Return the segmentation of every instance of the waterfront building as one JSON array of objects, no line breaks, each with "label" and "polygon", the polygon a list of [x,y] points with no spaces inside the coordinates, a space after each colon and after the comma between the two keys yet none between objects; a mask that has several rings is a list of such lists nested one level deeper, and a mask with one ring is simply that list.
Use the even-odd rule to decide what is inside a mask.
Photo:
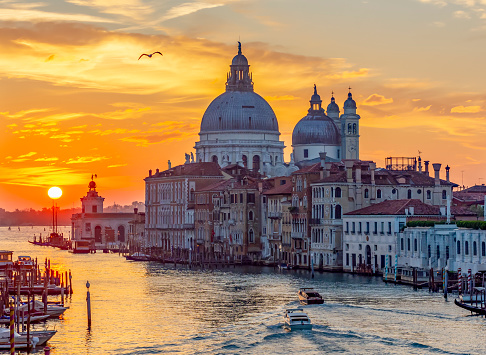
[{"label": "waterfront building", "polygon": [[90,241],[91,248],[100,249],[118,249],[126,246],[128,239],[129,222],[137,218],[139,214],[138,209],[134,209],[133,213],[122,212],[118,213],[105,213],[103,210],[103,204],[104,198],[99,195],[96,189],[97,185],[93,178],[88,185],[89,190],[86,195],[80,199],[82,204],[82,212],[72,215],[71,219],[72,237],[72,241]]},{"label": "waterfront building", "polygon": [[326,155],[321,153],[321,179],[312,184],[312,216],[313,224],[310,232],[319,242],[312,245],[312,251],[318,260],[320,267],[321,253],[323,258],[322,268],[328,270],[342,270],[343,264],[343,246],[342,242],[343,230],[342,216],[346,213],[387,200],[412,199],[417,199],[427,204],[445,207],[447,203],[447,198],[452,195],[453,183],[439,178],[441,164],[434,164],[435,177],[428,176],[428,161],[425,172],[417,171],[417,166],[412,166],[408,163],[388,165],[389,169],[377,168],[375,162],[356,160],[345,160],[338,163],[326,161]]},{"label": "waterfront building", "polygon": [[128,247],[132,250],[137,250],[139,251],[147,247],[144,236],[145,230],[145,212],[141,213],[136,213],[135,218],[128,222],[129,226],[128,235]]},{"label": "waterfront building", "polygon": [[447,266],[450,271],[457,272],[459,267],[465,274],[469,268],[473,274],[486,270],[486,230],[467,228],[460,228],[454,224],[436,224],[430,227],[408,227],[399,235],[398,262],[398,266],[406,266],[419,268],[427,270],[431,268],[438,270]]},{"label": "waterfront building", "polygon": [[292,263],[291,250],[291,216],[290,209],[292,205],[291,199],[292,193],[292,184],[289,177],[278,177],[273,180],[275,186],[263,192],[263,204],[265,211],[263,218],[264,225],[262,237],[262,257],[274,262],[279,262]]},{"label": "waterfront building", "polygon": [[311,261],[309,252],[311,247],[310,239],[311,231],[312,203],[312,189],[311,184],[315,181],[319,180],[321,167],[319,163],[304,167],[291,175],[292,187],[292,206],[290,210],[292,216],[291,237],[291,250],[292,266],[307,268],[311,266]]},{"label": "waterfront building", "polygon": [[416,199],[403,199],[399,200],[388,200],[343,214],[343,251],[344,255],[343,270],[347,272],[381,273],[388,263],[389,267],[394,266],[399,232],[405,228],[407,222],[413,220],[445,220],[446,216],[441,214],[440,207],[426,204]]},{"label": "waterfront building", "polygon": [[194,231],[195,225],[194,207],[195,206],[195,192],[213,183],[231,177],[223,172],[217,163],[209,162],[191,163],[188,158],[185,164],[174,167],[163,171],[156,170],[154,174],[149,170],[149,176],[145,178],[145,203],[146,207],[145,218],[145,233],[146,245],[153,248],[157,248],[166,256],[188,257],[190,251],[196,247]]}]

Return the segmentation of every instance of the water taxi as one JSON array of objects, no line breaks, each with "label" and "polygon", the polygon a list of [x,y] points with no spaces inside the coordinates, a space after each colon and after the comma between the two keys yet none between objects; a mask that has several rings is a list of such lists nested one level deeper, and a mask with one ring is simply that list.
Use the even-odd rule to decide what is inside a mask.
[{"label": "water taxi", "polygon": [[286,309],[284,316],[284,328],[289,330],[312,329],[312,325],[310,320],[306,313],[300,307],[295,309]]},{"label": "water taxi", "polygon": [[300,288],[298,292],[298,295],[300,303],[304,305],[315,304],[321,304],[324,302],[322,296],[316,291],[312,288]]}]

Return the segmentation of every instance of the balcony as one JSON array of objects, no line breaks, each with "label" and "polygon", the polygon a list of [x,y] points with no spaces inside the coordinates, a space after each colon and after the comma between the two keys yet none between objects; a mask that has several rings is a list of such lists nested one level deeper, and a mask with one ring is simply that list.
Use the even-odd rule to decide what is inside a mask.
[{"label": "balcony", "polygon": [[193,229],[195,228],[195,224],[193,223],[185,223],[184,225],[183,223],[183,228],[186,229]]},{"label": "balcony", "polygon": [[196,244],[200,245],[204,245],[205,241],[204,238],[197,238],[196,240]]},{"label": "balcony", "polygon": [[268,218],[273,219],[281,219],[282,217],[282,212],[268,212]]},{"label": "balcony", "polygon": [[269,234],[268,236],[268,240],[271,241],[280,241],[281,239],[281,235],[277,233],[273,233],[275,234]]},{"label": "balcony", "polygon": [[321,225],[322,223],[321,224],[321,219],[319,218],[311,218],[309,223],[311,224],[309,225]]},{"label": "balcony", "polygon": [[296,239],[303,239],[303,232],[291,232],[291,238]]}]

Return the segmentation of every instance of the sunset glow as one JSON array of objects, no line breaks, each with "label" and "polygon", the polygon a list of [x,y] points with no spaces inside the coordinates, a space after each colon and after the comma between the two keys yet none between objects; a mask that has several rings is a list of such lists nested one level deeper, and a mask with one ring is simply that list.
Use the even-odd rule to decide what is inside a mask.
[{"label": "sunset glow", "polygon": [[[341,109],[350,85],[360,113],[360,155],[362,160],[372,160],[382,167],[387,156],[416,156],[451,167],[451,181],[469,186],[486,182],[485,106],[484,63],[486,30],[486,5],[480,1],[445,0],[441,1],[407,0],[396,2],[387,0],[307,1],[297,7],[294,1],[261,1],[232,0],[197,2],[164,2],[156,6],[146,1],[68,1],[61,5],[49,0],[40,4],[1,0],[0,19],[0,49],[7,54],[0,57],[0,83],[2,98],[0,117],[0,207],[8,210],[49,206],[44,190],[57,183],[65,189],[60,208],[79,207],[92,173],[98,173],[97,186],[107,205],[144,200],[144,181],[149,169],[166,169],[168,159],[173,166],[184,162],[184,153],[194,152],[202,116],[209,103],[225,89],[226,74],[240,38],[253,75],[255,91],[266,99],[275,111],[285,149],[286,161],[290,160],[292,128],[306,114],[313,85],[317,85],[324,104],[328,104],[332,91]],[[141,54],[161,51],[163,55],[138,59]]]}]

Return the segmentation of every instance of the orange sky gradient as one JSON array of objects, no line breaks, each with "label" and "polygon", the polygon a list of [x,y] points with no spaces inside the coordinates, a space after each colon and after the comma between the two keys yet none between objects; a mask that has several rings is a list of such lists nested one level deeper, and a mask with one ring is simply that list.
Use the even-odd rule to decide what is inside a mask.
[{"label": "orange sky gradient", "polygon": [[[64,194],[57,202],[61,208],[79,207],[92,173],[97,175],[98,190],[108,205],[144,201],[144,181],[149,169],[166,169],[168,159],[175,165],[184,163],[184,154],[193,151],[203,113],[211,101],[223,91],[230,62],[237,51],[237,39],[241,36],[243,54],[249,59],[256,92],[267,100],[276,113],[288,162],[291,149],[291,135],[294,125],[306,114],[315,83],[325,106],[329,102],[332,90],[341,110],[350,85],[361,117],[360,158],[373,161],[383,167],[387,156],[417,156],[420,149],[423,159],[443,163],[441,178],[445,178],[445,166],[450,165],[452,181],[468,186],[486,182],[486,103],[484,62],[486,53],[486,0],[404,0],[398,5],[386,0],[303,1],[297,9],[292,1],[283,0],[276,9],[274,1],[245,1],[165,2],[157,7],[141,0],[71,0],[62,6],[56,3],[28,3],[0,0],[0,49],[4,54],[0,58],[0,207],[8,210],[49,207],[52,203],[46,192],[50,186],[60,186]],[[140,54],[158,50],[164,55],[137,60]]]}]

